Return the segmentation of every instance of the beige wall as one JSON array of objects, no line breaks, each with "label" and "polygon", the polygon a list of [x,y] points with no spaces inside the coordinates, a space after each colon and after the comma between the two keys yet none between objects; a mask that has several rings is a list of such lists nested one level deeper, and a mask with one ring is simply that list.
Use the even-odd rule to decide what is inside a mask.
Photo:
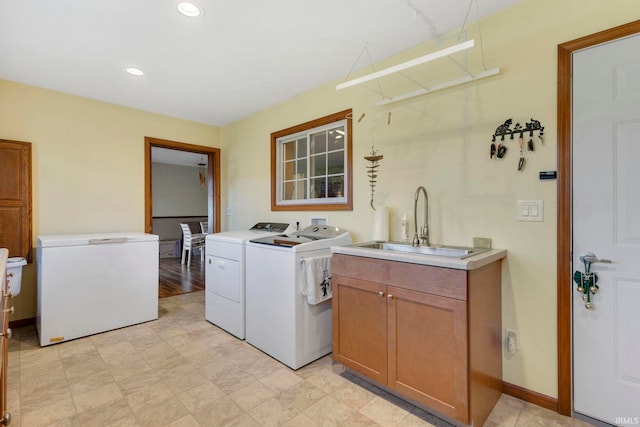
[{"label": "beige wall", "polygon": [[207,185],[200,182],[200,168],[196,167],[158,163],[152,163],[152,185],[153,217],[182,216],[199,216],[208,217],[208,202]]},{"label": "beige wall", "polygon": [[[140,111],[37,88],[0,80],[0,138],[32,142],[33,182],[33,224],[34,248],[36,235],[46,234],[124,231],[144,231],[144,137],[146,136],[212,147],[220,147],[220,132],[218,128]],[[36,315],[36,282],[34,264],[29,264],[24,270],[22,292],[14,300],[16,311],[11,320],[30,318]]]},{"label": "beige wall", "polygon": [[[328,212],[330,224],[350,230],[356,242],[372,239],[372,218],[364,157],[371,148],[372,140],[384,156],[377,178],[376,202],[390,207],[391,239],[400,239],[400,219],[405,211],[413,228],[413,195],[417,186],[425,185],[429,193],[432,242],[470,245],[474,236],[491,237],[495,247],[508,249],[508,257],[503,266],[503,326],[520,331],[521,349],[516,355],[504,355],[504,380],[551,397],[557,397],[556,318],[556,181],[539,181],[538,171],[556,170],[556,104],[557,44],[640,18],[640,2],[629,0],[606,2],[599,0],[524,0],[510,8],[482,21],[481,30],[487,68],[501,67],[502,75],[386,108],[373,106],[380,97],[359,86],[336,92],[334,83],[316,89],[223,128],[222,137],[227,150],[223,153],[228,188],[223,195],[223,213],[228,205],[233,208],[233,216],[224,218],[223,229],[244,229],[259,220],[298,220],[304,225],[309,223],[310,212],[270,212],[269,153],[269,136],[272,132],[347,108],[353,108],[355,118],[367,114],[361,123],[354,122],[354,208],[352,212]],[[545,126],[546,143],[526,156],[526,168],[521,172],[516,171],[519,154],[516,141],[508,142],[509,151],[504,160],[489,160],[490,135],[509,117],[523,124],[534,117]],[[454,67],[445,58],[410,71],[426,84],[449,80]],[[516,201],[543,199],[545,220],[541,223],[516,222]],[[425,44],[374,66],[378,69],[428,53],[453,43],[448,35],[443,41]],[[468,38],[476,38],[476,49],[458,57],[474,71],[481,70],[478,24],[467,27]],[[397,75],[379,81],[386,94],[393,95],[418,89]],[[391,111],[391,125],[387,125],[387,113]]]}]

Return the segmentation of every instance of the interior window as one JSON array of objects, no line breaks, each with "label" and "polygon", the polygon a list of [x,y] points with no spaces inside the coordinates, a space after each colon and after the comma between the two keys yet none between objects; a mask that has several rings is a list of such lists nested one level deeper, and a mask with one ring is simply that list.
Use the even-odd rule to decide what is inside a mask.
[{"label": "interior window", "polygon": [[272,198],[272,210],[352,210],[351,173],[351,110],[346,110],[271,134]]}]

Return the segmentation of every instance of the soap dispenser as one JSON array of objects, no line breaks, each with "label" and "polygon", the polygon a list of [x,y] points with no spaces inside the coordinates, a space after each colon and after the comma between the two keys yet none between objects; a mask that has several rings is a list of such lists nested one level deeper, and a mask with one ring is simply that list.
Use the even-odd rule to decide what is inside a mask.
[{"label": "soap dispenser", "polygon": [[403,215],[401,222],[401,230],[402,240],[403,242],[407,242],[409,238],[408,223],[406,212]]}]

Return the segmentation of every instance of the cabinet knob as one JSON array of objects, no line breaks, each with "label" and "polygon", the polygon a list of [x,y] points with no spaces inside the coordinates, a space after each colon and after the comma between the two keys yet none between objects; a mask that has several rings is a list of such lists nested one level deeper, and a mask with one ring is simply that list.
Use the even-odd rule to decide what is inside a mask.
[{"label": "cabinet knob", "polygon": [[395,297],[391,294],[388,294],[387,297],[388,299],[392,299]]},{"label": "cabinet knob", "polygon": [[385,294],[384,291],[379,291],[378,294],[380,297],[384,297]]}]

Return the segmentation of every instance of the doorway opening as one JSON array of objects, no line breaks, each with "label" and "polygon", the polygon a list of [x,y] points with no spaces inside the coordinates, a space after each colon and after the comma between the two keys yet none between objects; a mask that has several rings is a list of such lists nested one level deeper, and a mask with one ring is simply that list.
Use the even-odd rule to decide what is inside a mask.
[{"label": "doorway opening", "polygon": [[[160,258],[159,297],[177,295],[204,289],[204,264],[199,256],[193,256],[190,265],[180,264],[182,237],[179,222],[193,223],[199,226],[200,222],[206,222],[211,233],[220,231],[220,149],[148,137],[145,137],[145,233],[164,234],[167,229],[178,234],[170,236],[172,240],[161,242],[161,249],[171,246],[170,256]],[[203,192],[207,195],[193,214],[188,211],[178,212],[180,216],[172,216],[154,217],[153,185],[154,181],[154,155],[157,159],[158,153],[169,157],[166,163],[175,163],[175,170],[193,170],[194,192],[200,194],[193,197],[201,197]],[[156,163],[156,168],[173,166],[164,164]]]}]

